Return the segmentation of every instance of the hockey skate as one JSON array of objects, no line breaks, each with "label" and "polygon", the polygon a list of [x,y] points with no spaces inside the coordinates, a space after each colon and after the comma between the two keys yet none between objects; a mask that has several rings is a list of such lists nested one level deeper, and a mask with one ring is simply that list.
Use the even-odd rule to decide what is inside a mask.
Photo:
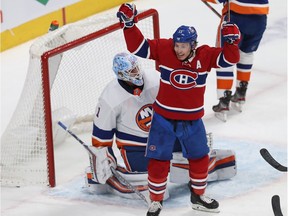
[{"label": "hockey skate", "polygon": [[229,106],[231,98],[232,92],[228,90],[227,89],[224,93],[224,97],[221,97],[218,104],[213,106],[212,108],[215,113],[215,116],[222,121],[225,122],[227,121],[227,114],[229,110]]},{"label": "hockey skate", "polygon": [[245,100],[248,83],[247,81],[242,81],[239,83],[239,87],[236,88],[236,91],[232,97],[231,100],[232,103],[231,104],[232,108],[240,112],[242,112],[242,107],[245,102]]},{"label": "hockey skate", "polygon": [[190,189],[191,193],[191,197],[190,198],[192,205],[192,209],[200,211],[211,212],[218,213],[220,212],[218,208],[219,207],[219,203],[215,200],[208,197],[204,195],[198,195],[193,192],[194,191]]},{"label": "hockey skate", "polygon": [[150,205],[146,216],[157,216],[159,215],[161,210],[162,210],[162,201],[152,201]]}]

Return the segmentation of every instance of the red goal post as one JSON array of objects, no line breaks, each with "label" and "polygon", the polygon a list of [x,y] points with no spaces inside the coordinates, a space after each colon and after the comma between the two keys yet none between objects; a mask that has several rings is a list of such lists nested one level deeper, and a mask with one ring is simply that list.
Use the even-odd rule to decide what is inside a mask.
[{"label": "red goal post", "polygon": [[[51,187],[56,186],[56,175],[54,159],[54,146],[62,143],[66,137],[65,131],[61,130],[56,124],[60,120],[77,131],[92,130],[92,122],[97,99],[108,82],[113,79],[112,62],[113,56],[119,52],[127,51],[123,33],[115,14],[100,14],[81,21],[64,26],[35,40],[30,48],[30,58],[28,71],[21,97],[10,122],[1,138],[1,185],[18,186],[36,184],[45,184]],[[159,38],[159,18],[158,13],[154,8],[139,12],[137,25],[147,38]],[[142,69],[156,70],[154,61],[139,58]]]}]

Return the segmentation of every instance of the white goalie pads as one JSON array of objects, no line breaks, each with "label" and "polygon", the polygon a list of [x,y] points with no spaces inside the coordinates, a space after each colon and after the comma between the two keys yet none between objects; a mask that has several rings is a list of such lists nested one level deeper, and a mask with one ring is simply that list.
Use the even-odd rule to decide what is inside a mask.
[{"label": "white goalie pads", "polygon": [[[208,181],[223,180],[230,179],[236,175],[237,173],[237,169],[236,156],[234,151],[233,150],[225,149],[213,149],[210,153],[209,173],[208,177]],[[214,179],[212,178],[214,173]],[[210,179],[209,177],[210,174]]]},{"label": "white goalie pads", "polygon": [[[210,159],[208,171],[209,172],[207,181],[213,181],[224,180],[229,179],[235,176],[237,172],[235,153],[233,150],[219,149],[212,149],[210,152]],[[173,153],[173,160],[171,161],[170,174],[169,179],[170,177],[170,182],[181,184],[184,184],[190,181],[188,172],[189,166],[187,159],[183,157],[181,152],[176,152],[178,153]]]},{"label": "white goalie pads", "polygon": [[107,147],[103,148],[97,148],[93,146],[88,146],[89,150],[93,153],[92,155],[89,151],[89,155],[91,169],[93,176],[94,179],[101,184],[105,184],[107,180],[108,179],[113,176],[113,174],[111,170],[111,167],[116,168],[116,162],[115,162],[113,157],[109,154]]},{"label": "white goalie pads", "polygon": [[[106,184],[100,184],[92,178],[91,167],[87,167],[86,170],[85,182],[89,193],[93,194],[102,195],[107,193],[112,194],[128,199],[140,199],[138,195],[122,181],[114,176],[113,176],[106,181]],[[147,172],[128,172],[125,168],[118,166],[116,172],[132,185],[149,201],[149,192],[147,180],[148,176]],[[163,199],[165,200],[169,198],[169,190],[166,190]]]}]

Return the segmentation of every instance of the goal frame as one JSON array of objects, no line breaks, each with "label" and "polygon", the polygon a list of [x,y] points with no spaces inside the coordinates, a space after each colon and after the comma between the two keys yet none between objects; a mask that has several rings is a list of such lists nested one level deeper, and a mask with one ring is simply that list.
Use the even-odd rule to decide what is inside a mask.
[{"label": "goal frame", "polygon": [[[44,109],[44,113],[46,136],[47,161],[47,170],[48,182],[50,187],[55,187],[56,185],[55,167],[54,150],[53,140],[52,121],[52,114],[50,92],[49,67],[49,59],[52,57],[71,49],[82,45],[83,44],[115,31],[121,29],[120,23],[116,23],[101,29],[97,31],[75,40],[46,52],[41,55],[41,70],[43,87]],[[160,38],[159,17],[158,11],[154,9],[149,9],[142,12],[137,15],[139,21],[152,16],[154,38],[156,39]],[[156,69],[158,66],[156,63]]]}]

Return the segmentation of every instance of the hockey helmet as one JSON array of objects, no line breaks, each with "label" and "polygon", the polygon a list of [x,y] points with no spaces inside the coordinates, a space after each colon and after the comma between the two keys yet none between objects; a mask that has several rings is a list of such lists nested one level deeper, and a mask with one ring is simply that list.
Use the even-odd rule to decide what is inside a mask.
[{"label": "hockey helmet", "polygon": [[113,60],[113,70],[116,75],[118,79],[125,81],[131,82],[135,85],[139,86],[143,85],[143,75],[139,67],[138,61],[136,57],[134,55],[126,53],[122,53],[116,54]]},{"label": "hockey helmet", "polygon": [[195,28],[191,26],[187,26],[183,25],[177,29],[173,35],[173,40],[175,44],[176,42],[183,43],[190,43],[192,49],[194,49],[196,47],[197,43],[197,36],[198,36]]}]

